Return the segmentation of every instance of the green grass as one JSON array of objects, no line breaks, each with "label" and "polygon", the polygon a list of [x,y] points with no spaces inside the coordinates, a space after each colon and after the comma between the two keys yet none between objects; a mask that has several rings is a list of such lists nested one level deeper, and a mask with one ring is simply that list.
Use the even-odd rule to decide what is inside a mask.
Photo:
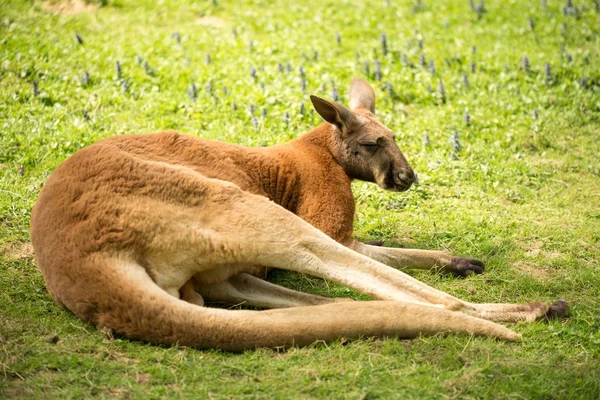
[{"label": "green grass", "polygon": [[[0,11],[0,397],[80,398],[84,397],[253,398],[600,398],[600,162],[600,47],[599,12],[592,1],[575,0],[577,15],[564,16],[565,1],[549,0],[545,9],[540,1],[485,1],[486,13],[476,14],[466,1],[411,1],[266,1],[172,1],[158,6],[153,2],[115,0],[98,9],[77,14],[58,14],[32,2],[1,1]],[[458,335],[403,340],[389,339],[341,341],[285,351],[257,350],[239,354],[174,347],[167,348],[108,337],[56,306],[46,291],[28,244],[29,214],[44,180],[59,163],[81,147],[111,135],[175,129],[198,136],[255,146],[287,141],[316,125],[320,118],[309,109],[309,93],[331,98],[332,79],[343,101],[347,101],[347,88],[353,76],[366,77],[376,88],[379,118],[397,133],[398,143],[421,178],[421,185],[401,194],[385,192],[371,184],[356,182],[357,213],[355,234],[362,239],[385,238],[388,245],[424,248],[444,248],[487,261],[487,273],[463,280],[424,272],[410,273],[433,286],[472,302],[553,301],[563,296],[572,304],[570,319],[510,326],[526,339],[516,344]],[[360,297],[328,281],[277,271],[270,279],[294,288],[325,295]],[[450,137],[458,130],[462,150],[451,158]],[[388,54],[383,56],[380,35],[387,34]],[[375,78],[375,59],[381,60],[381,83]],[[187,93],[193,82],[198,88],[195,102]],[[299,66],[305,70],[306,90],[302,92]],[[529,58],[530,71],[522,70],[522,57]],[[438,90],[440,78],[445,88],[445,102]],[[254,104],[256,127],[247,109]],[[544,63],[551,65],[551,80],[546,77]],[[121,77],[117,77],[115,62],[121,62]],[[135,56],[148,62],[148,73]],[[471,114],[470,126],[464,123],[465,112]],[[33,94],[33,81],[38,81],[38,95]],[[424,51],[427,67],[419,65]],[[436,64],[433,77],[427,63]],[[81,81],[85,70],[90,82]]]}]

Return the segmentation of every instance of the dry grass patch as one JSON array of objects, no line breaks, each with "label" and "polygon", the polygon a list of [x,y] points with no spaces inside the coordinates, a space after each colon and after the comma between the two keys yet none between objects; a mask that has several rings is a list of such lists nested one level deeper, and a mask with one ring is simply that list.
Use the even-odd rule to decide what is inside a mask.
[{"label": "dry grass patch", "polygon": [[4,245],[0,249],[5,256],[10,259],[15,260],[19,260],[33,258],[34,252],[31,242],[12,242]]},{"label": "dry grass patch", "polygon": [[41,3],[41,7],[46,11],[60,14],[65,15],[75,15],[77,14],[95,11],[99,5],[81,0],[64,0],[62,1],[45,1]]},{"label": "dry grass patch", "polygon": [[539,281],[549,281],[552,277],[552,271],[548,268],[537,265],[530,263],[520,261],[512,264],[512,268],[516,270],[520,273],[528,275]]}]

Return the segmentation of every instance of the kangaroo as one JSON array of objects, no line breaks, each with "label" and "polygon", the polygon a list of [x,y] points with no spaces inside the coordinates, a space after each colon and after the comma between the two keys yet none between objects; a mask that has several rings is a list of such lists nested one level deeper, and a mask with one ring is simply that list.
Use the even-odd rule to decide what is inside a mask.
[{"label": "kangaroo", "polygon": [[[351,236],[355,205],[350,184],[353,179],[374,182],[386,190],[407,191],[417,177],[395,142],[393,133],[375,118],[375,94],[367,82],[354,78],[350,88],[350,108],[312,95],[312,105],[325,122],[296,140],[266,148],[250,148],[168,132],[146,135],[125,135],[102,140],[75,153],[55,170],[43,187],[31,215],[31,240],[48,290],[55,301],[86,321],[130,338],[153,342],[237,351],[259,347],[302,346],[318,340],[367,336],[394,336],[410,338],[423,334],[460,332],[515,341],[522,337],[497,322],[529,321],[567,313],[568,305],[562,300],[549,305],[537,302],[525,304],[472,304],[435,289],[398,270],[403,268],[440,269],[462,276],[483,272],[483,262],[436,251],[388,248],[361,243]],[[260,279],[266,268],[282,268],[329,279],[373,297],[375,301],[359,302],[316,296],[287,289]],[[204,301],[242,302],[269,310],[227,310],[203,307]]]}]

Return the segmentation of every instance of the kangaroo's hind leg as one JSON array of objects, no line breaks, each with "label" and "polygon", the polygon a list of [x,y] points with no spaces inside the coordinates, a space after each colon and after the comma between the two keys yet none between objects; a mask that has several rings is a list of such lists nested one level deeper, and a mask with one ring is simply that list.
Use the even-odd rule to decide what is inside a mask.
[{"label": "kangaroo's hind leg", "polygon": [[227,211],[211,217],[210,229],[215,233],[211,236],[221,239],[225,248],[237,248],[244,257],[238,262],[243,262],[291,270],[329,279],[381,300],[391,300],[430,305],[498,321],[530,320],[544,316],[549,309],[548,305],[542,303],[485,305],[471,304],[429,286],[396,269],[389,267],[356,252],[338,243],[311,225],[279,206],[262,197],[249,194],[232,185],[222,186],[227,195],[219,196],[219,202],[222,209]]},{"label": "kangaroo's hind leg", "polygon": [[203,284],[196,281],[194,285],[196,290],[203,299],[207,302],[214,302],[234,304],[242,304],[266,309],[294,307],[327,304],[342,301],[348,301],[350,299],[330,298],[304,293],[289,289],[266,281],[246,273],[240,273],[230,278],[226,281],[213,284]]}]

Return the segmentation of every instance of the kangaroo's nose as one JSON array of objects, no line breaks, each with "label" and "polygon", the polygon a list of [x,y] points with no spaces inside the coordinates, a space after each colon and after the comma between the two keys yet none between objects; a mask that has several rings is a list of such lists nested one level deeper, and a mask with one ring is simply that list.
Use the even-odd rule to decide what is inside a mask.
[{"label": "kangaroo's nose", "polygon": [[399,173],[398,176],[400,182],[409,183],[418,182],[418,177],[416,173],[411,169],[407,170],[409,171],[404,171]]}]

